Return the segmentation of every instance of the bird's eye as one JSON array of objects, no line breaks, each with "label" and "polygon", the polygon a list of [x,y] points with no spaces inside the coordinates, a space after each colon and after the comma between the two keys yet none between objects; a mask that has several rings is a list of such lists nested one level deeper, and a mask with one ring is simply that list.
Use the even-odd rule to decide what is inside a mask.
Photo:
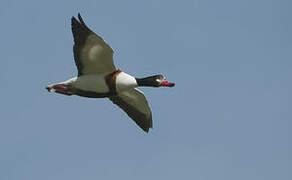
[{"label": "bird's eye", "polygon": [[162,79],[156,79],[157,82],[161,83],[162,81]]}]

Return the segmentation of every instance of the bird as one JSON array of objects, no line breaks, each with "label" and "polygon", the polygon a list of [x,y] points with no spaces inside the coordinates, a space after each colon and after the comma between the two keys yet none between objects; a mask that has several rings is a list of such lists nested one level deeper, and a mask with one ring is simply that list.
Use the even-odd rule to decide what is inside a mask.
[{"label": "bird", "polygon": [[77,67],[78,72],[77,76],[63,82],[51,84],[45,87],[48,91],[70,96],[73,95],[90,98],[107,98],[122,109],[142,130],[148,133],[149,128],[153,128],[152,115],[151,109],[145,96],[137,87],[174,87],[175,83],[168,82],[162,74],[141,78],[137,78],[126,73],[115,67],[113,59],[113,49],[98,35],[88,28],[81,16],[78,12],[78,21],[73,15],[71,19],[71,27],[74,41],[73,50],[75,64]]}]

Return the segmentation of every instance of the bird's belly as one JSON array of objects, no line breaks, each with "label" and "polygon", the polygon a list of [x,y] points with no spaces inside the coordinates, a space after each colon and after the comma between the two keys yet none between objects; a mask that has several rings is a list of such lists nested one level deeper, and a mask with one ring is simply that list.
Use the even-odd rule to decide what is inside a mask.
[{"label": "bird's belly", "polygon": [[74,84],[74,87],[80,90],[93,92],[98,93],[108,93],[109,91],[109,89],[106,83],[105,79],[105,75],[85,75],[83,76],[79,76]]}]

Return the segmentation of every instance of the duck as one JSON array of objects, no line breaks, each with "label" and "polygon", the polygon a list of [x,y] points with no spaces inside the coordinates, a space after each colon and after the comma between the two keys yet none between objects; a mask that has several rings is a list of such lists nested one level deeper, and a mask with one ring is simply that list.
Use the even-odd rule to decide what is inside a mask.
[{"label": "duck", "polygon": [[138,87],[174,87],[175,83],[168,82],[163,75],[160,74],[143,78],[137,78],[126,73],[115,67],[113,59],[113,49],[98,35],[91,30],[84,22],[79,12],[78,15],[78,21],[73,15],[71,19],[71,27],[74,41],[73,50],[74,58],[78,73],[77,76],[63,82],[51,84],[45,87],[49,92],[53,92],[68,96],[75,95],[90,98],[107,98],[122,109],[143,131],[148,132],[153,126],[151,109],[147,100],[142,91],[139,90]]}]

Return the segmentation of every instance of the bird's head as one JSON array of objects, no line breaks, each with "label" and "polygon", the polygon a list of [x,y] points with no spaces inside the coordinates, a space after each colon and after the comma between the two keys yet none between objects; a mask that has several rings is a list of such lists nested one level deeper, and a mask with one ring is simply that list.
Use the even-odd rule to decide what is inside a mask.
[{"label": "bird's head", "polygon": [[155,76],[155,80],[157,83],[157,87],[163,86],[168,87],[174,87],[175,85],[175,83],[168,82],[164,76],[162,75],[157,75]]},{"label": "bird's head", "polygon": [[159,87],[163,87],[161,86],[168,87],[174,87],[175,85],[175,83],[168,82],[164,76],[162,75],[155,75],[153,76],[152,76],[144,78],[136,78],[136,80],[139,86],[144,86]]}]

